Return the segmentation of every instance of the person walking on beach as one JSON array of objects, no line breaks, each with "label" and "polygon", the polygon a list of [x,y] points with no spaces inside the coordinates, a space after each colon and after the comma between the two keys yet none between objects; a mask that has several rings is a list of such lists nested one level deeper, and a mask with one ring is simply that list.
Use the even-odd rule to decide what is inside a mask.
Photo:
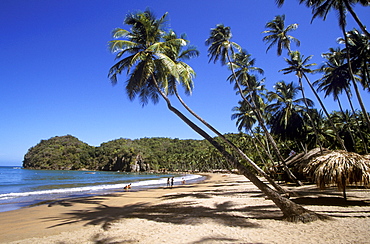
[{"label": "person walking on beach", "polygon": [[174,183],[174,177],[172,177],[171,180],[171,189],[173,187]]},{"label": "person walking on beach", "polygon": [[168,178],[167,181],[167,187],[170,187],[170,178]]}]

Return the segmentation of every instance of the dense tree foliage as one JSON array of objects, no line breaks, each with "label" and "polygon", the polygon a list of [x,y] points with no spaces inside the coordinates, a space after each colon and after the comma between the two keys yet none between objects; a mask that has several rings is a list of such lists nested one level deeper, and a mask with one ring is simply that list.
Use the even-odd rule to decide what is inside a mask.
[{"label": "dense tree foliage", "polygon": [[225,165],[221,156],[218,152],[211,148],[207,142],[203,140],[185,140],[155,137],[156,138],[144,138],[132,140],[122,138],[103,143],[99,147],[94,147],[82,142],[75,137],[70,135],[53,137],[47,140],[42,140],[35,146],[30,148],[24,158],[23,167],[33,169],[74,170],[116,170],[131,172],[155,170],[156,171],[207,171],[215,169],[225,169]]},{"label": "dense tree foliage", "polygon": [[92,158],[94,157],[95,149],[87,144],[70,135],[66,135],[68,136],[54,137],[47,140],[41,140],[40,143],[35,146],[30,148],[27,153],[24,157],[23,167],[27,168],[40,169],[51,169],[70,170],[77,169],[88,168]]}]

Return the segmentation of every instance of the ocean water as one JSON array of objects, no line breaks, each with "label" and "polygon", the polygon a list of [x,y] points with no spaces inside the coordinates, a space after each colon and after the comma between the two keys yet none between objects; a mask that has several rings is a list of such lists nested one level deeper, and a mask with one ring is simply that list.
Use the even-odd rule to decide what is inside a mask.
[{"label": "ocean water", "polygon": [[36,204],[46,203],[60,199],[94,195],[100,195],[107,194],[118,191],[123,191],[123,187],[131,183],[132,190],[142,190],[149,188],[165,187],[167,183],[167,178],[174,176],[174,184],[180,184],[183,178],[189,183],[202,180],[203,176],[197,175],[147,174],[137,173],[112,172],[92,171],[72,171],[50,170],[32,170],[16,167],[0,166],[0,212],[9,211]]}]

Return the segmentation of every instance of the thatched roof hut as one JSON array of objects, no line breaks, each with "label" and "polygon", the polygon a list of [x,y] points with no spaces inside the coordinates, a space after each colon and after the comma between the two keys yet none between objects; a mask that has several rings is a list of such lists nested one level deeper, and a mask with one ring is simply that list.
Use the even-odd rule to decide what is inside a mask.
[{"label": "thatched roof hut", "polygon": [[328,186],[332,185],[336,185],[339,190],[343,190],[343,195],[346,200],[346,195],[345,190],[347,185],[352,184],[361,184],[366,186],[370,186],[370,160],[363,156],[356,153],[340,150],[332,151],[321,156],[315,158],[311,161],[304,167],[303,172],[312,177],[312,178],[319,188],[323,189]]},{"label": "thatched roof hut", "polygon": [[307,152],[303,152],[296,154],[288,159],[286,162],[287,166],[293,169],[294,173],[298,175],[304,175],[304,169],[307,165],[310,162],[314,159],[318,157],[326,154],[331,152],[330,150],[326,149],[320,150],[320,148],[315,148]]}]

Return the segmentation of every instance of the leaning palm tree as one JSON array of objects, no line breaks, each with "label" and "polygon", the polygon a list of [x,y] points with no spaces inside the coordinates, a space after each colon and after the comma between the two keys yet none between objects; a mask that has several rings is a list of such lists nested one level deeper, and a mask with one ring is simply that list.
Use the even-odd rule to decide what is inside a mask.
[{"label": "leaning palm tree", "polygon": [[345,146],[342,140],[339,135],[339,134],[324,105],[306,74],[306,73],[310,73],[314,72],[308,67],[310,67],[317,64],[310,64],[308,63],[312,57],[313,56],[310,56],[306,58],[305,59],[303,54],[302,56],[299,51],[295,51],[290,53],[290,59],[285,58],[285,60],[289,66],[289,67],[285,68],[279,71],[283,71],[285,75],[286,74],[293,73],[293,71],[300,81],[304,77],[306,81],[309,85],[316,98],[320,104],[322,109],[327,117],[336,135],[336,137],[341,146],[343,150],[346,150]]},{"label": "leaning palm tree", "polygon": [[[262,116],[260,110],[256,106],[253,100],[250,101],[244,96],[242,87],[235,72],[235,66],[234,62],[238,60],[232,60],[232,59],[236,53],[234,49],[235,47],[238,51],[242,51],[239,45],[231,41],[232,35],[230,27],[226,27],[220,24],[215,27],[211,29],[210,37],[206,41],[206,45],[209,45],[208,50],[209,62],[213,60],[215,64],[216,60],[220,60],[222,65],[228,64],[232,72],[232,81],[234,81],[239,94],[248,106],[253,109],[257,117],[258,122],[261,127],[266,135],[266,136],[271,143],[280,161],[283,166],[284,171],[286,171],[289,177],[298,185],[303,185],[292,173],[289,168],[285,164],[284,159],[281,154],[279,149],[275,141],[265,126],[265,122]],[[249,86],[247,80],[244,85]]]},{"label": "leaning palm tree", "polygon": [[[175,44],[171,44],[171,53],[169,54],[176,65],[179,73],[178,80],[173,76],[171,74],[168,78],[171,89],[170,92],[173,92],[184,107],[186,109],[196,118],[208,128],[212,131],[231,147],[236,153],[244,159],[261,175],[268,180],[271,185],[280,193],[288,193],[279,185],[256,164],[251,160],[247,156],[242,150],[229,140],[222,134],[216,129],[197,114],[186,104],[179,94],[177,90],[177,81],[179,81],[184,87],[187,94],[191,93],[193,86],[193,78],[195,74],[192,68],[183,61],[188,59],[192,57],[199,56],[197,50],[193,47],[184,48],[177,43],[173,43]],[[176,35],[172,30],[169,34],[164,37],[166,40],[177,39]]]},{"label": "leaning palm tree", "polygon": [[291,24],[286,27],[285,26],[285,15],[278,15],[271,21],[269,22],[264,26],[270,30],[268,30],[261,32],[268,35],[263,38],[263,41],[270,44],[267,49],[266,52],[270,49],[275,45],[277,45],[277,56],[281,56],[283,49],[287,49],[289,54],[291,51],[290,45],[292,41],[293,42],[298,46],[300,46],[300,41],[294,37],[287,34],[290,32],[297,29],[298,28],[298,24]]},{"label": "leaning palm tree", "polygon": [[356,184],[360,183],[366,186],[370,186],[370,160],[358,154],[341,150],[339,151],[333,151],[320,156],[311,161],[304,169],[305,173],[312,177],[312,178],[319,188],[324,189],[328,186],[333,185],[337,185],[338,189],[343,191],[343,196],[345,200],[347,199],[346,194],[346,186],[350,184]]},{"label": "leaning palm tree", "polygon": [[362,23],[357,15],[353,9],[353,6],[359,2],[362,6],[369,6],[370,4],[368,0],[300,0],[300,3],[305,3],[306,7],[311,7],[313,15],[313,20],[317,17],[321,17],[325,20],[328,14],[332,9],[338,12],[338,16],[339,24],[341,28],[346,26],[346,14],[348,10],[356,22],[364,33],[370,38],[370,35],[366,28]]},{"label": "leaning palm tree", "polygon": [[165,100],[168,109],[176,115],[195,131],[203,137],[223,155],[228,162],[234,166],[275,203],[281,210],[287,220],[294,221],[301,221],[306,222],[324,218],[324,217],[306,209],[283,197],[264,183],[253,173],[228,152],[219,143],[172,105],[171,101],[167,95],[168,87],[168,76],[171,74],[176,77],[178,76],[177,70],[171,58],[167,55],[172,43],[176,42],[185,43],[182,39],[175,39],[168,42],[163,40],[165,15],[157,20],[149,9],[144,12],[138,12],[133,14],[129,14],[125,19],[124,23],[132,27],[130,30],[116,29],[113,33],[113,37],[117,38],[121,37],[125,40],[114,40],[110,42],[110,47],[112,52],[116,53],[116,57],[119,61],[113,65],[109,72],[109,76],[113,83],[117,83],[117,76],[127,70],[126,92],[131,100],[138,96],[143,104],[151,100],[155,102],[161,97]]}]

